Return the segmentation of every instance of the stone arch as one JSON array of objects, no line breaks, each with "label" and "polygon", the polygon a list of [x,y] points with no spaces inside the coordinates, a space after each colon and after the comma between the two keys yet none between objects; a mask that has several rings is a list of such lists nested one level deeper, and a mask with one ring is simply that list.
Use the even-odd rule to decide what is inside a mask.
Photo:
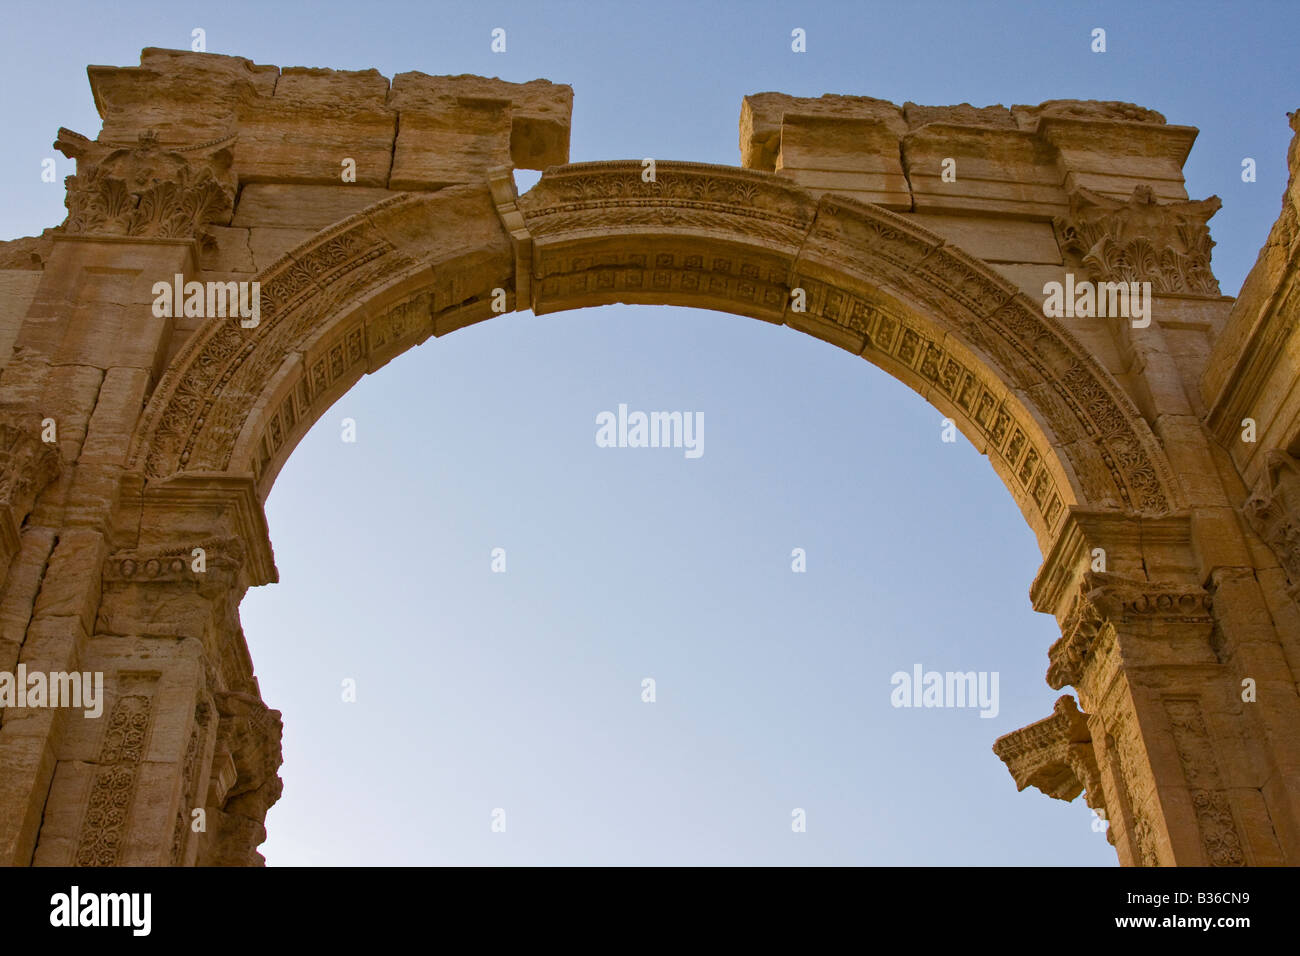
[{"label": "stone arch", "polygon": [[[233,57],[147,49],[139,67],[90,69],[104,127],[95,142],[63,130],[56,145],[76,161],[64,226],[0,248],[11,347],[0,370],[0,603],[0,666],[105,672],[112,704],[103,724],[55,712],[0,723],[0,863],[258,864],[266,810],[280,795],[280,715],[263,702],[237,612],[246,588],[276,579],[262,502],[299,438],[358,378],[418,343],[493,316],[495,300],[540,314],[611,302],[680,304],[737,313],[810,333],[886,369],[952,418],[990,459],[1036,534],[1045,559],[1029,593],[1035,609],[1055,615],[1063,636],[1049,649],[1048,685],[1072,688],[1048,717],[1001,737],[993,747],[1017,783],[1103,812],[1123,864],[1270,865],[1300,861],[1300,696],[1300,559],[1297,554],[1295,353],[1296,156],[1282,214],[1237,302],[1221,296],[1210,269],[1208,220],[1219,200],[1187,201],[1181,169],[1197,132],[1132,104],[1053,100],[1036,107],[901,107],[868,97],[746,97],[739,122],[743,168],[660,162],[651,178],[638,161],[566,165],[572,90],[552,83],[266,67]],[[1062,327],[1034,301],[1039,282],[1075,274],[1096,282],[1150,282],[1155,302],[1142,327],[1106,320]],[[260,324],[152,311],[153,281],[192,274],[261,283]],[[506,165],[551,169],[521,197]],[[950,184],[934,174],[940,159],[956,154],[969,174]],[[362,156],[358,182],[340,183],[339,156]],[[191,836],[186,812],[206,808],[210,832]],[[1236,441],[1237,422],[1258,417],[1259,441]],[[58,420],[57,446],[39,434],[46,416]],[[1243,675],[1258,683],[1258,698],[1242,697]]]},{"label": "stone arch", "polygon": [[[842,197],[817,197],[773,173],[688,163],[659,163],[654,181],[643,181],[640,162],[609,162],[553,167],[521,198],[503,169],[490,183],[391,197],[321,232],[260,274],[262,313],[257,328],[243,329],[237,320],[212,323],[192,337],[167,370],[133,437],[130,463],[154,480],[188,472],[254,474],[263,499],[298,439],[359,378],[417,343],[493,316],[494,290],[503,290],[508,310],[531,308],[539,314],[614,302],[698,306],[789,325],[860,355],[912,387],[953,421],[988,456],[1046,552],[1071,506],[1160,516],[1176,508],[1176,489],[1160,446],[1122,389],[1071,336],[1005,278],[952,244],[879,207]],[[806,312],[791,309],[793,289],[803,289]]]}]

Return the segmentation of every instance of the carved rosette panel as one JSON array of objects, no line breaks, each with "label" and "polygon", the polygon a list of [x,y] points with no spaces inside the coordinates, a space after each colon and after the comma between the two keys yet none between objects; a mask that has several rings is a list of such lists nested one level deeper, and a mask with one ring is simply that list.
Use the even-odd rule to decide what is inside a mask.
[{"label": "carved rosette panel", "polygon": [[1138,186],[1125,204],[1080,187],[1071,196],[1071,215],[1054,220],[1062,250],[1078,254],[1094,279],[1105,282],[1150,282],[1154,292],[1214,296],[1220,295],[1218,283],[1211,271],[1211,251],[1213,246],[1207,222],[1222,205],[1217,197],[1196,201],[1158,203],[1149,186]]},{"label": "carved rosette panel", "polygon": [[1197,700],[1169,698],[1163,702],[1173,733],[1175,745],[1186,781],[1191,791],[1191,799],[1206,856],[1211,866],[1244,866],[1246,861],[1241,838],[1228,798],[1222,787],[1218,763],[1204,716]]},{"label": "carved rosette panel", "polygon": [[136,677],[123,680],[123,689],[133,691],[118,698],[111,711],[100,750],[74,859],[77,866],[112,866],[118,864],[136,787],[140,765],[143,761],[153,717],[153,693],[155,678]]},{"label": "carved rosette panel", "polygon": [[1300,599],[1300,463],[1284,452],[1272,450],[1265,454],[1262,472],[1250,496],[1245,503],[1242,512],[1250,526],[1273,551],[1290,582],[1288,591],[1293,599]]},{"label": "carved rosette panel", "polygon": [[1050,647],[1047,683],[1055,690],[1068,685],[1077,686],[1100,647],[1099,639],[1108,629],[1112,632],[1127,622],[1142,621],[1212,625],[1212,598],[1204,588],[1145,582],[1110,573],[1087,572],[1062,625],[1062,636]]},{"label": "carved rosette panel", "polygon": [[231,139],[196,147],[163,148],[152,134],[145,133],[135,145],[121,146],[93,141],[62,128],[54,146],[77,161],[78,174],[67,178],[66,205],[69,213],[63,227],[65,234],[117,236],[140,238],[181,238],[202,237],[208,224],[229,222],[237,184],[232,169]]}]

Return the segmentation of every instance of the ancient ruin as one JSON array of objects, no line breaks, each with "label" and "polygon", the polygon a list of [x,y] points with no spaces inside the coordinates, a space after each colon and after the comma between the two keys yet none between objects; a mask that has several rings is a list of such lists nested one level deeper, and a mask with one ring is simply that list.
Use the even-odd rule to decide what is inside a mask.
[{"label": "ancient ruin", "polygon": [[[741,104],[740,167],[635,160],[567,165],[572,90],[553,83],[261,66],[239,57],[145,49],[138,67],[88,69],[103,127],[96,140],[60,129],[56,146],[78,163],[67,183],[67,221],[38,237],[0,243],[0,672],[104,672],[102,718],[64,707],[0,710],[0,862],[12,865],[258,865],[266,811],[279,797],[281,715],[262,700],[237,613],[246,589],[277,580],[262,501],[302,435],[353,383],[419,343],[516,308],[544,313],[614,302],[692,305],[785,324],[855,353],[914,388],[986,454],[1037,537],[1044,559],[1029,596],[1063,633],[1048,654],[1047,683],[1065,693],[1050,716],[994,744],[1017,784],[1104,811],[1120,862],[1131,866],[1300,864],[1300,340],[1296,333],[1300,150],[1293,144],[1283,210],[1238,298],[1223,296],[1210,269],[1212,199],[1188,199],[1181,170],[1197,132],[1130,103],[1065,101],[1007,107],[897,105],[868,97],[755,94]],[[1110,306],[1048,315],[1043,289],[1053,281]],[[537,186],[519,196],[511,169],[546,170]]]}]

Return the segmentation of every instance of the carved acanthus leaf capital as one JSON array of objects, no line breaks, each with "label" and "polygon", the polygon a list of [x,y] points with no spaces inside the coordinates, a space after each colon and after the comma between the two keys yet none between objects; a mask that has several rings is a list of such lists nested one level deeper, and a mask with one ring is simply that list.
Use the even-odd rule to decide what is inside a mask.
[{"label": "carved acanthus leaf capital", "polygon": [[1222,206],[1218,196],[1203,200],[1165,203],[1157,202],[1149,186],[1138,186],[1128,201],[1122,203],[1079,186],[1070,196],[1070,215],[1054,220],[1062,249],[1079,255],[1095,280],[1107,282],[1150,282],[1155,293],[1176,293],[1219,296],[1221,292],[1210,266],[1213,245],[1207,222]]},{"label": "carved acanthus leaf capital", "polygon": [[68,215],[63,233],[151,238],[202,238],[209,223],[229,222],[237,185],[232,168],[231,139],[194,148],[168,149],[160,146],[152,134],[143,134],[134,146],[118,146],[97,142],[66,129],[61,129],[54,146],[77,162],[78,174],[66,178]]}]

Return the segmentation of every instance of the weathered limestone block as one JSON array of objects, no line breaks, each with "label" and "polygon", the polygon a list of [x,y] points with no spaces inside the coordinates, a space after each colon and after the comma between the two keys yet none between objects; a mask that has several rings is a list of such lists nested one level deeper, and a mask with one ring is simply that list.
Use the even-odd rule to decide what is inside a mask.
[{"label": "weathered limestone block", "polygon": [[[992,212],[1030,217],[1050,217],[1064,211],[1054,148],[1032,132],[1002,127],[966,126],[936,119],[909,131],[902,140],[902,158],[916,211],[955,211]],[[944,180],[945,164],[949,164],[949,181]]]},{"label": "weathered limestone block", "polygon": [[17,269],[0,269],[0,370],[7,363],[24,318],[35,296],[41,277],[38,265],[33,268]]},{"label": "weathered limestone block", "polygon": [[1072,695],[1063,695],[1057,701],[1051,716],[998,739],[992,749],[1007,766],[1016,782],[1018,791],[1031,785],[1053,798],[1070,801],[1086,790],[1086,802],[1094,809],[1105,810],[1105,802],[1101,790],[1100,776],[1085,715],[1080,713]]},{"label": "weathered limestone block", "polygon": [[89,73],[103,123],[102,143],[122,144],[148,134],[170,148],[198,151],[214,145],[228,148],[239,183],[340,185],[349,159],[359,187],[425,189],[485,180],[490,167],[505,164],[538,170],[567,161],[572,89],[541,80],[521,84],[470,76],[437,77],[415,72],[399,74],[390,82],[376,71],[340,71],[316,68],[260,66],[243,58],[154,49],[144,50],[139,68],[91,67]]},{"label": "weathered limestone block", "polygon": [[401,116],[393,159],[390,189],[417,189],[484,180],[487,170],[506,164],[525,169],[542,169],[567,162],[572,88],[542,80],[519,84],[471,76],[430,76],[416,71],[395,75],[387,103]]},{"label": "weathered limestone block", "polygon": [[[909,219],[942,236],[973,256],[995,265],[1003,263],[1046,265],[1056,267],[1046,274],[1059,278],[1062,255],[1050,223],[983,216],[959,215],[917,211]],[[1041,294],[1042,282],[1030,287],[1035,294]]]},{"label": "weathered limestone block", "polygon": [[1065,214],[1071,192],[1088,188],[1103,196],[1124,199],[1139,187],[1164,200],[1186,200],[1181,169],[1197,132],[1193,128],[1167,125],[1161,114],[1126,103],[1058,100],[1034,106],[999,107],[897,105],[872,98],[829,95],[813,99],[766,92],[745,98],[740,127],[742,164],[749,168],[779,171],[813,191],[829,190],[904,211],[981,212],[1002,216],[1047,219]]}]

